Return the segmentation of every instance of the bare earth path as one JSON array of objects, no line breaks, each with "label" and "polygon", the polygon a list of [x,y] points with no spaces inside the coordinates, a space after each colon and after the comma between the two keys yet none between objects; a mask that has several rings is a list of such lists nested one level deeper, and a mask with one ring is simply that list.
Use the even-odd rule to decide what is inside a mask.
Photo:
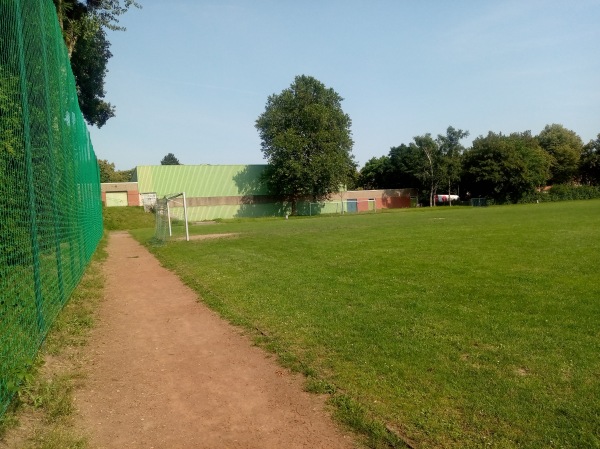
[{"label": "bare earth path", "polygon": [[160,266],[156,259],[126,233],[111,233],[108,246],[109,257],[105,264],[106,294],[99,315],[99,324],[93,332],[89,348],[90,358],[88,378],[75,397],[80,424],[90,434],[90,448],[286,448],[356,448],[352,438],[338,429],[323,409],[323,399],[302,391],[302,379],[288,374],[237,330],[197,301],[195,293],[183,285],[175,275]]}]

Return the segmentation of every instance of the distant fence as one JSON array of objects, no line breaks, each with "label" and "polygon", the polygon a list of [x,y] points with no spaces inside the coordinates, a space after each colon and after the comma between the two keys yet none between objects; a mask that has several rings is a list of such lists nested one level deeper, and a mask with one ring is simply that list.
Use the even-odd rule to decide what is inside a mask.
[{"label": "distant fence", "polygon": [[74,80],[52,0],[0,0],[0,416],[4,413],[28,364],[35,356],[50,326],[80,280],[102,234],[102,215],[97,161],[79,108]]}]

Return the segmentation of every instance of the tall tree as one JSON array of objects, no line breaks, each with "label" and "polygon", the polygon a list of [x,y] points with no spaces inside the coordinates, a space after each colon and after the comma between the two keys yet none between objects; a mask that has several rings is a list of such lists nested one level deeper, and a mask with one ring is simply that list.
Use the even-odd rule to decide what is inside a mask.
[{"label": "tall tree", "polygon": [[581,156],[579,169],[581,182],[588,185],[595,185],[600,186],[600,134],[598,134],[597,138],[585,145]]},{"label": "tall tree", "polygon": [[[438,135],[437,140],[442,159],[441,162],[442,180],[448,188],[448,196],[451,198],[452,191],[452,185],[459,181],[461,177],[462,167],[462,155],[465,150],[460,141],[469,136],[469,132],[454,128],[450,126],[446,130],[446,135]],[[450,198],[449,203],[452,206],[452,202]]]},{"label": "tall tree", "polygon": [[264,176],[265,183],[273,193],[282,195],[292,204],[292,213],[296,214],[297,202],[301,197],[308,196],[315,200],[326,198],[348,182],[349,175],[356,167],[352,154],[351,119],[341,108],[342,97],[332,89],[328,88],[314,77],[302,75],[296,77],[290,87],[269,97],[264,111],[258,118],[255,125],[260,135],[262,151],[268,163]]},{"label": "tall tree", "polygon": [[465,152],[463,179],[474,196],[490,197],[500,202],[516,202],[527,194],[533,193],[537,187],[544,185],[550,174],[551,157],[541,148],[536,139],[532,137],[530,132],[514,133],[508,136],[489,132],[486,137],[479,136],[474,142],[471,149]]},{"label": "tall tree", "polygon": [[141,7],[135,0],[82,0],[54,0],[58,18],[60,24],[71,61],[72,69],[76,82],[80,107],[85,120],[91,125],[95,125],[100,128],[115,114],[115,109],[111,104],[105,101],[104,81],[107,70],[107,64],[112,55],[109,50],[110,44],[107,39],[106,30],[126,30],[118,25],[119,17],[127,11],[131,6]]},{"label": "tall tree", "polygon": [[443,180],[443,155],[437,142],[432,138],[430,132],[422,136],[418,136],[414,137],[414,142],[409,145],[417,149],[424,157],[421,159],[420,164],[415,167],[415,176],[423,182],[427,187],[429,199],[429,206],[435,206],[434,198],[437,192],[438,187]]},{"label": "tall tree", "polygon": [[551,177],[549,181],[550,184],[570,183],[574,181],[577,176],[579,162],[583,148],[583,143],[581,139],[575,132],[570,130],[559,124],[552,124],[545,127],[537,137],[539,144],[551,157]]},{"label": "tall tree", "polygon": [[177,159],[173,153],[168,153],[168,154],[164,156],[160,163],[162,165],[181,165],[181,164],[178,159]]}]

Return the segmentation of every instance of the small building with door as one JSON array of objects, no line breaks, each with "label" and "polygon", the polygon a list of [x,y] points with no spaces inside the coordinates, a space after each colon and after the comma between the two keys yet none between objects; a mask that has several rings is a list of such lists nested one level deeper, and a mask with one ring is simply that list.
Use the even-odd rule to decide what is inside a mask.
[{"label": "small building with door", "polygon": [[122,182],[118,183],[101,183],[102,204],[107,207],[126,206],[141,206],[142,204],[141,197],[139,193],[137,182]]}]

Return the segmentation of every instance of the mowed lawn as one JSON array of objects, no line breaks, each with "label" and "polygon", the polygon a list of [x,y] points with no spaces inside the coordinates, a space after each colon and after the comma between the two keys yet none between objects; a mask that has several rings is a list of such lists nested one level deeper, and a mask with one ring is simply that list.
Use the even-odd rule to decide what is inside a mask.
[{"label": "mowed lawn", "polygon": [[[152,249],[164,265],[178,273],[212,307],[237,324],[245,326],[264,345],[279,353],[283,361],[309,375],[308,388],[330,392],[340,418],[371,433],[371,446],[385,445],[384,428],[418,448],[589,448],[600,447],[600,200],[482,208],[442,207],[372,214],[290,219],[251,220],[191,227],[194,233],[240,233],[235,238],[174,242]],[[137,231],[136,236],[143,240],[149,234]]]}]

